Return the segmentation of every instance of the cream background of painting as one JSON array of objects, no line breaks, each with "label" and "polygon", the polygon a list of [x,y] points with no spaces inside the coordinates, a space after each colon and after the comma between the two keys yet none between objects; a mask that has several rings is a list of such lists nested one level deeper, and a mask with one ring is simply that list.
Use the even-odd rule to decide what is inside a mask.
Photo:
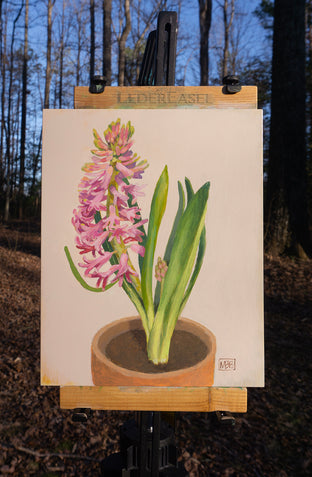
[{"label": "cream background of painting", "polygon": [[[74,246],[75,233],[71,223],[72,211],[78,204],[78,185],[83,174],[81,170],[82,165],[90,160],[93,145],[92,128],[102,134],[110,122],[120,117],[123,123],[130,119],[135,129],[133,151],[150,163],[139,184],[145,184],[145,197],[139,200],[143,217],[148,217],[153,190],[164,165],[169,165],[169,191],[167,209],[161,226],[155,258],[163,253],[175,214],[178,202],[177,181],[189,177],[196,191],[207,179],[211,181],[206,223],[207,231],[207,246],[203,268],[182,315],[206,325],[216,335],[217,345],[215,386],[262,386],[264,382],[262,258],[262,110],[186,110],[44,110],[43,156],[42,235],[41,373],[53,384],[92,385],[90,366],[90,350],[92,338],[99,328],[114,320],[137,313],[124,291],[117,286],[104,293],[92,293],[82,288],[72,275],[64,253],[64,245],[68,245],[76,264],[79,259]],[[218,371],[218,358],[235,358],[237,369],[233,372]]]}]

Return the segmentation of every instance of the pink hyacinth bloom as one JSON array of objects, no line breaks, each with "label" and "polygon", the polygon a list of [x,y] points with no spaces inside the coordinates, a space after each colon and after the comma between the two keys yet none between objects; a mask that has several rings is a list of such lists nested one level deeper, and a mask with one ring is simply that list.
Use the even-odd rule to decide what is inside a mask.
[{"label": "pink hyacinth bloom", "polygon": [[140,209],[137,207],[134,207],[130,208],[122,208],[118,211],[120,212],[120,217],[124,218],[123,219],[131,221],[138,220],[140,216],[139,213],[140,213]]},{"label": "pink hyacinth bloom", "polygon": [[119,269],[116,275],[116,279],[120,283],[118,283],[120,287],[122,286],[123,282],[123,277],[125,277],[128,282],[131,282],[131,275],[137,275],[137,274],[134,270],[129,267],[128,262],[128,255],[125,253],[123,253],[120,258]]},{"label": "pink hyacinth bloom", "polygon": [[144,193],[142,190],[145,186],[146,185],[140,186],[133,184],[128,184],[130,185],[123,184],[121,187],[125,194],[129,196],[130,194],[132,197],[132,204],[136,204],[134,203],[136,202],[138,197],[144,197],[145,194]]},{"label": "pink hyacinth bloom", "polygon": [[143,257],[145,253],[145,247],[138,244],[134,244],[130,245],[131,250],[132,250],[136,253],[142,256]]},{"label": "pink hyacinth bloom", "polygon": [[[79,205],[73,212],[72,222],[77,234],[75,242],[84,261],[79,264],[84,269],[86,277],[98,279],[96,286],[104,288],[108,282],[112,283],[118,281],[121,287],[124,278],[131,283],[131,277],[137,275],[128,260],[127,248],[143,256],[145,250],[141,243],[143,234],[140,228],[148,220],[142,220],[136,198],[143,196],[142,187],[127,181],[131,179],[140,179],[148,164],[132,152],[134,129],[129,122],[125,125],[121,125],[119,118],[116,122],[112,122],[104,133],[104,138],[101,138],[97,131],[93,131],[95,148],[92,152],[91,161],[85,164],[82,169],[84,174],[79,185]],[[108,252],[103,249],[105,243],[105,250],[117,244],[119,252]],[[119,263],[109,263],[114,253]]]},{"label": "pink hyacinth bloom", "polygon": [[98,257],[93,259],[89,259],[85,257],[83,257],[83,263],[79,263],[79,266],[86,268],[85,273],[86,276],[90,276],[90,273],[93,268],[94,270],[98,272],[100,268],[108,262],[113,254],[114,253],[106,252],[102,252]]}]

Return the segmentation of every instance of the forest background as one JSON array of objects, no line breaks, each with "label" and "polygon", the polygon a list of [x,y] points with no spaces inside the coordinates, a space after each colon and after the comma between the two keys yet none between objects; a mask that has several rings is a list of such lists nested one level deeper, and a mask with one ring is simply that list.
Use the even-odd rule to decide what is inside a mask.
[{"label": "forest background", "polygon": [[[176,85],[221,85],[224,75],[238,75],[243,85],[257,85],[259,89],[259,108],[264,109],[264,148],[265,236],[266,250],[275,255],[286,252],[304,257],[312,257],[311,232],[312,162],[311,149],[312,83],[310,79],[312,51],[312,2],[301,0],[294,2],[287,0],[252,0],[245,2],[238,0],[166,0],[106,0],[97,2],[93,0],[0,0],[0,106],[1,110],[0,147],[0,217],[5,223],[11,218],[40,217],[42,108],[73,108],[73,87],[80,85],[89,85],[92,74],[104,74],[108,85],[136,85],[148,33],[156,27],[159,10],[177,11],[179,26],[178,32]],[[94,71],[90,60],[92,43],[95,51]]]},{"label": "forest background", "polygon": [[265,348],[266,388],[248,390],[248,412],[236,417],[236,426],[222,428],[212,416],[201,413],[176,413],[176,435],[179,457],[191,477],[244,477],[249,476],[306,477],[312,475],[311,428],[312,424],[311,391],[311,358],[312,275],[311,258],[312,146],[312,0],[184,0],[178,1],[108,0],[0,0],[0,330],[0,383],[1,422],[0,427],[0,475],[70,476],[99,475],[101,459],[119,450],[118,428],[133,414],[114,411],[95,411],[86,423],[72,423],[72,412],[59,409],[59,392],[57,387],[40,387],[40,213],[42,108],[73,108],[73,88],[78,85],[88,86],[90,82],[90,51],[93,23],[95,46],[95,74],[105,74],[108,84],[135,84],[148,32],[156,27],[158,11],[177,10],[179,23],[177,55],[176,85],[220,85],[225,74],[237,74],[243,84],[258,85],[259,107],[264,109],[265,254],[264,259]]}]

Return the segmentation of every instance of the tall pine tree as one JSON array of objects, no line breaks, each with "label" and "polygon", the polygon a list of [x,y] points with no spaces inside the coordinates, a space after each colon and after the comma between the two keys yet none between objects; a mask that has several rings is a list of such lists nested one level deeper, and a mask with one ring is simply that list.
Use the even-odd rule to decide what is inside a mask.
[{"label": "tall pine tree", "polygon": [[272,97],[270,139],[267,189],[266,202],[266,250],[275,255],[290,251],[294,253],[312,257],[312,242],[308,224],[307,201],[306,138],[306,127],[305,48],[305,0],[275,0],[274,11],[273,53],[272,74]]}]

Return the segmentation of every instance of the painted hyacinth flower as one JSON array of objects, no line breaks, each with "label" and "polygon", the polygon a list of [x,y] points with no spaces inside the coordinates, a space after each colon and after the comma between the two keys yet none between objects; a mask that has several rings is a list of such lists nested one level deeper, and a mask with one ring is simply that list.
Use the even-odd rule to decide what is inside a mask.
[{"label": "painted hyacinth flower", "polygon": [[[95,149],[92,150],[92,161],[83,166],[84,175],[79,185],[79,205],[73,212],[72,223],[76,231],[75,244],[83,260],[78,264],[83,271],[85,278],[95,280],[96,286],[92,287],[80,275],[66,246],[65,251],[70,267],[75,277],[83,287],[92,292],[102,292],[117,283],[127,294],[139,313],[145,333],[148,357],[155,365],[167,363],[169,356],[169,348],[175,325],[190,295],[202,265],[206,246],[205,219],[210,183],[206,182],[195,194],[189,180],[185,179],[186,196],[180,181],[178,184],[179,201],[178,208],[164,254],[164,259],[159,257],[154,268],[154,259],[160,225],[166,208],[169,184],[168,168],[165,166],[156,184],[150,207],[149,219],[142,219],[137,199],[144,196],[143,189],[135,180],[141,179],[148,164],[132,152],[134,129],[129,121],[125,126],[118,120],[109,124],[102,139],[97,131],[93,131]],[[138,271],[132,263],[129,254],[130,249],[138,258]],[[148,221],[148,229],[145,233],[144,225]],[[154,289],[153,278],[157,279]]]},{"label": "painted hyacinth flower", "polygon": [[[109,125],[102,139],[96,130],[93,131],[95,149],[92,150],[92,161],[84,165],[82,169],[85,173],[79,185],[79,206],[73,212],[72,222],[77,234],[75,242],[84,260],[78,264],[84,269],[84,277],[97,279],[96,286],[104,289],[110,283],[118,282],[122,287],[124,277],[130,284],[137,275],[128,255],[128,248],[143,256],[145,247],[141,244],[144,233],[142,226],[148,220],[142,220],[136,198],[143,196],[142,187],[135,184],[129,184],[129,179],[140,179],[147,165],[146,161],[141,159],[132,152],[134,129],[129,121],[126,125],[121,125],[120,119]],[[139,281],[134,279],[135,287],[140,288]]]}]

